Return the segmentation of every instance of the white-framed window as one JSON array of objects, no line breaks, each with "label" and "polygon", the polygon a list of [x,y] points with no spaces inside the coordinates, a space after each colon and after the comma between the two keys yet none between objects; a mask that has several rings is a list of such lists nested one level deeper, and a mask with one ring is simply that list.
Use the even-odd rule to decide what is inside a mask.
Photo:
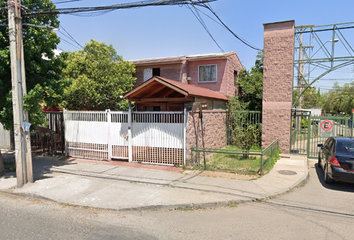
[{"label": "white-framed window", "polygon": [[160,76],[160,68],[147,68],[145,69],[144,70],[144,82],[153,77],[154,76]]},{"label": "white-framed window", "polygon": [[147,68],[145,69],[144,70],[144,82],[151,78],[153,75],[153,69],[151,68]]},{"label": "white-framed window", "polygon": [[200,65],[198,68],[198,77],[199,75],[198,81],[201,82],[216,82],[217,80],[217,65],[215,64],[211,64],[213,65]]}]

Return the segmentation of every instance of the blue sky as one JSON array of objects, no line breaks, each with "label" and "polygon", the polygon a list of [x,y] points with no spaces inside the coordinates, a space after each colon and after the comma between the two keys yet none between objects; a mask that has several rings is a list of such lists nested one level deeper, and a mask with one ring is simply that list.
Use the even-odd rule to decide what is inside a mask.
[{"label": "blue sky", "polygon": [[[59,46],[60,50],[69,51],[79,50],[76,44],[63,35],[64,28],[79,44],[83,45],[93,39],[113,45],[119,55],[128,60],[196,54],[236,51],[242,63],[246,69],[250,69],[254,64],[257,52],[242,43],[224,28],[208,17],[213,15],[206,9],[200,8],[199,13],[210,32],[222,49],[217,46],[187,6],[155,6],[132,9],[117,10],[98,16],[91,16],[61,15],[59,18],[62,28],[58,35],[72,44],[63,41]],[[354,22],[354,0],[338,0],[334,1],[324,0],[320,1],[302,0],[293,1],[279,0],[255,0],[251,1],[241,0],[218,0],[209,4],[227,26],[239,36],[259,48],[263,48],[263,24],[273,22],[289,20],[295,20],[295,26],[312,24],[319,25],[349,22]],[[133,0],[84,0],[61,4],[57,4],[57,8],[91,6],[102,6],[120,3],[137,2]],[[353,75],[353,66],[341,70],[335,75],[326,76],[328,80],[320,81],[316,86],[329,88],[333,83],[331,79],[338,78],[345,79],[348,83]],[[53,0],[55,4],[64,0]]]}]

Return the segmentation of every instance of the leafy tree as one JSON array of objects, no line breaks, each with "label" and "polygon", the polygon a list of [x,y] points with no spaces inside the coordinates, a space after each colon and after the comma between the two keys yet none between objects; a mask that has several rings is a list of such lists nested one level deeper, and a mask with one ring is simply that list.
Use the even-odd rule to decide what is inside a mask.
[{"label": "leafy tree", "polygon": [[65,89],[63,107],[74,110],[103,110],[107,109],[116,110],[127,110],[129,101],[119,98],[126,92],[130,90],[133,86],[135,79],[132,75],[135,71],[134,66],[127,61],[123,61],[122,57],[118,55],[112,45],[107,46],[105,43],[101,43],[92,39],[91,42],[86,44],[83,50],[70,53],[66,61],[67,67],[64,71],[65,79],[68,85]]},{"label": "leafy tree", "polygon": [[322,107],[327,113],[336,114],[345,114],[350,115],[352,110],[354,107],[354,82],[343,84],[345,85],[341,86],[337,83],[334,84],[333,89],[324,94],[323,95],[323,102]]},{"label": "leafy tree", "polygon": [[246,112],[236,112],[239,110],[247,110],[262,111],[263,85],[263,54],[259,53],[255,62],[255,66],[249,71],[245,70],[241,70],[237,80],[238,90],[238,95],[230,99],[228,103],[228,108],[229,112],[228,119],[228,143],[239,147],[245,150],[249,150],[253,146],[259,146],[261,143],[261,124],[254,124],[256,125],[249,124],[248,113]]},{"label": "leafy tree", "polygon": [[[302,94],[301,107],[302,108],[307,109],[312,108],[319,107],[322,105],[323,97],[320,92],[320,89],[317,90],[316,88],[309,88]],[[293,95],[293,102],[298,99],[299,93],[299,91],[298,90],[294,90]],[[299,106],[299,102],[296,103],[295,107]]]},{"label": "leafy tree", "polygon": [[242,110],[249,110],[262,111],[263,85],[263,53],[259,52],[256,59],[254,68],[253,66],[250,71],[242,69],[239,74],[239,76],[237,79],[238,92],[237,96],[230,98],[230,101],[228,103],[228,107],[229,111]]},{"label": "leafy tree", "polygon": [[245,70],[240,70],[239,77],[237,81],[238,89],[238,98],[240,102],[244,109],[251,110],[262,111],[263,85],[263,54],[259,53],[255,62],[255,66],[249,71]]},{"label": "leafy tree", "polygon": [[[23,41],[24,55],[26,74],[26,80],[28,95],[25,99],[24,107],[29,111],[30,121],[33,126],[43,121],[41,109],[39,105],[40,101],[50,105],[54,105],[61,101],[58,97],[61,93],[60,86],[60,74],[63,66],[61,57],[55,59],[53,51],[60,41],[55,32],[42,28],[38,28],[31,26],[23,25]],[[12,130],[13,126],[11,82],[10,51],[8,34],[9,30],[7,25],[8,21],[8,13],[3,11],[3,14],[0,15],[0,22],[5,23],[0,28],[0,123],[2,123],[5,129]],[[31,24],[43,26],[47,25],[55,27],[59,27],[59,22],[56,15],[32,17],[23,17],[22,22]],[[30,11],[33,9],[56,9],[51,0],[22,0],[22,4],[28,9],[23,11]],[[6,0],[0,0],[1,6],[6,6],[9,2]],[[42,57],[45,56],[47,60]]]}]

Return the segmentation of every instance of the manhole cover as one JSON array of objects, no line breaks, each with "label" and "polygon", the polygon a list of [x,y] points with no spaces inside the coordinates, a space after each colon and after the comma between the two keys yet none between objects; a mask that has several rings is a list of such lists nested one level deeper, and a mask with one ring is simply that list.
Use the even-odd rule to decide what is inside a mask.
[{"label": "manhole cover", "polygon": [[278,173],[285,175],[296,175],[297,173],[295,171],[287,170],[279,170]]}]

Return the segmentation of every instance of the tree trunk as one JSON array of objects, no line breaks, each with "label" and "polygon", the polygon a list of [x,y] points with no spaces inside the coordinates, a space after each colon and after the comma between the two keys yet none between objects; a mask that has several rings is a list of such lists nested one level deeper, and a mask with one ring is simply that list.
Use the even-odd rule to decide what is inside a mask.
[{"label": "tree trunk", "polygon": [[1,153],[1,149],[0,151],[0,177],[4,175],[5,171],[5,168],[3,158]]}]

